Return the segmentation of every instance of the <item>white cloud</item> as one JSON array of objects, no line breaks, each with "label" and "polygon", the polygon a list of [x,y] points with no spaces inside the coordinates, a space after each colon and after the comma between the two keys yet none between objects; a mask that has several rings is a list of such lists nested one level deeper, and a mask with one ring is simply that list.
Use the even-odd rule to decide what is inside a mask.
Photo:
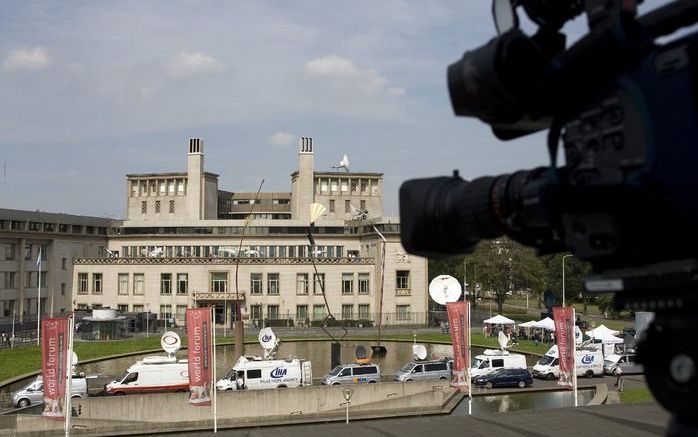
[{"label": "white cloud", "polygon": [[223,68],[222,64],[213,58],[198,52],[189,52],[181,51],[175,58],[171,60],[167,67],[170,74],[174,77],[187,77],[195,75],[202,75],[221,72]]},{"label": "white cloud", "polygon": [[328,56],[314,59],[307,62],[304,67],[304,71],[311,76],[324,76],[332,78],[338,82],[342,81],[353,89],[362,91],[367,94],[386,93],[391,96],[401,96],[406,93],[405,89],[400,87],[391,86],[387,78],[381,75],[376,71],[372,69],[365,69],[357,68],[352,60],[333,54]]},{"label": "white cloud", "polygon": [[277,132],[269,137],[269,142],[274,145],[281,146],[289,146],[293,144],[297,139],[296,135],[290,133],[284,132]]},{"label": "white cloud", "polygon": [[48,66],[50,62],[49,57],[43,47],[36,47],[32,48],[22,48],[11,51],[3,64],[4,71],[17,71],[21,70],[30,71],[35,71],[40,70]]},{"label": "white cloud", "polygon": [[312,75],[354,75],[357,71],[353,63],[350,59],[344,58],[333,54],[322,58],[317,58],[310,61],[305,64],[305,71]]}]

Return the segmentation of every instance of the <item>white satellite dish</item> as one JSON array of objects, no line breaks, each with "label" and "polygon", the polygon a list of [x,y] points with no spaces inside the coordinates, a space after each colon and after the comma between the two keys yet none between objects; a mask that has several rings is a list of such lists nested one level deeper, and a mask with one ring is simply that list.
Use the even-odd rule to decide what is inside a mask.
[{"label": "white satellite dish", "polygon": [[430,282],[429,289],[429,295],[435,302],[441,305],[444,305],[449,302],[456,302],[460,298],[462,290],[459,281],[453,277],[448,275],[441,275],[436,277]]},{"label": "white satellite dish", "polygon": [[79,362],[77,354],[73,351],[72,350],[71,361],[71,371],[73,371],[74,372]]},{"label": "white satellite dish", "polygon": [[348,173],[349,171],[349,165],[350,165],[348,157],[345,153],[343,157],[340,161],[339,164],[339,168],[344,168]]},{"label": "white satellite dish", "polygon": [[323,205],[319,203],[314,203],[310,205],[310,220],[311,224],[313,223],[319,218],[326,212],[326,207]]},{"label": "white satellite dish", "polygon": [[164,351],[170,355],[174,354],[180,349],[181,345],[181,340],[179,336],[176,332],[168,331],[162,334],[161,341],[161,346]]},{"label": "white satellite dish", "polygon": [[422,360],[426,359],[427,355],[427,350],[425,346],[420,344],[414,344],[413,346],[412,344],[413,359],[418,360]]},{"label": "white satellite dish", "polygon": [[258,340],[260,344],[265,350],[269,350],[274,348],[276,345],[277,336],[273,332],[271,328],[268,327],[261,329],[258,336]]},{"label": "white satellite dish", "polygon": [[503,351],[506,350],[509,339],[507,335],[502,331],[499,331],[498,338],[498,342],[500,346],[500,347]]}]

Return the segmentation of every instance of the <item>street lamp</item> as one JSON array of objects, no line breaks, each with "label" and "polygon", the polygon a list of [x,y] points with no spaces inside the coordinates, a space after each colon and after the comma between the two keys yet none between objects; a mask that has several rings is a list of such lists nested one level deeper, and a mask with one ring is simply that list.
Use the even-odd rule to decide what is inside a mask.
[{"label": "street lamp", "polygon": [[565,258],[573,256],[574,255],[569,254],[568,255],[564,255],[562,258],[562,306],[565,307]]},{"label": "street lamp", "polygon": [[146,336],[148,339],[149,335],[149,320],[150,308],[150,304],[148,303],[146,303],[146,310],[147,308],[146,317]]},{"label": "street lamp", "polygon": [[343,395],[346,402],[345,404],[346,406],[346,422],[348,425],[349,421],[349,410],[350,400],[352,396],[353,392],[353,390],[348,388],[343,390]]}]

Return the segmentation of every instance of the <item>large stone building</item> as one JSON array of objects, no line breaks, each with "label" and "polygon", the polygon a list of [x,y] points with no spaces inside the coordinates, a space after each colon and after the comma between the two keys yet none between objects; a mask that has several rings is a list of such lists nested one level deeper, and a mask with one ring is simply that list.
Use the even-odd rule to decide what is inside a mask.
[{"label": "large stone building", "polygon": [[[298,169],[291,174],[291,192],[231,192],[218,189],[218,175],[204,171],[204,142],[195,138],[189,140],[187,172],[126,175],[127,220],[102,224],[90,248],[72,253],[71,295],[73,309],[113,308],[125,313],[153,312],[161,319],[172,319],[183,325],[185,308],[214,305],[217,323],[229,325],[239,317],[257,324],[263,319],[282,324],[305,324],[320,320],[328,314],[321,288],[323,283],[329,309],[336,319],[375,324],[377,314],[383,313],[383,323],[425,323],[427,308],[427,260],[407,255],[400,243],[398,218],[383,216],[383,186],[381,173],[357,173],[342,169],[320,172],[314,170],[314,147],[311,137],[299,140]],[[310,205],[315,202],[326,206],[326,213],[313,224],[314,247],[309,245]],[[12,240],[18,247],[25,246],[19,234]],[[48,282],[56,284],[50,269]],[[6,234],[0,229],[0,244]],[[31,298],[25,290],[22,299]]]}]

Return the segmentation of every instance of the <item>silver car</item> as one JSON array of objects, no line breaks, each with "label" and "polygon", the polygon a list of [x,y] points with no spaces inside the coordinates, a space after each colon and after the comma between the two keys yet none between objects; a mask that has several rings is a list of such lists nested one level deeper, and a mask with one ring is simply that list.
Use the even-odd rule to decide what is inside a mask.
[{"label": "silver car", "polygon": [[452,374],[453,360],[439,360],[437,361],[413,361],[406,364],[393,375],[393,380],[401,382],[424,380],[446,380],[450,379]]},{"label": "silver car", "polygon": [[625,375],[628,374],[639,374],[644,373],[643,365],[636,361],[636,354],[631,354],[623,353],[621,354],[613,354],[607,356],[604,362],[604,373],[616,376],[621,372]]},{"label": "silver car", "polygon": [[[41,376],[39,376],[34,380],[23,388],[13,393],[12,403],[15,407],[20,408],[43,403],[43,382]],[[88,396],[86,380],[84,377],[80,377],[74,376],[71,382],[71,388],[72,398],[85,398]]]},{"label": "silver car", "polygon": [[381,378],[380,369],[379,365],[370,363],[368,364],[345,364],[337,366],[321,378],[320,384],[325,385],[353,384],[362,383],[373,383],[380,382]]}]

